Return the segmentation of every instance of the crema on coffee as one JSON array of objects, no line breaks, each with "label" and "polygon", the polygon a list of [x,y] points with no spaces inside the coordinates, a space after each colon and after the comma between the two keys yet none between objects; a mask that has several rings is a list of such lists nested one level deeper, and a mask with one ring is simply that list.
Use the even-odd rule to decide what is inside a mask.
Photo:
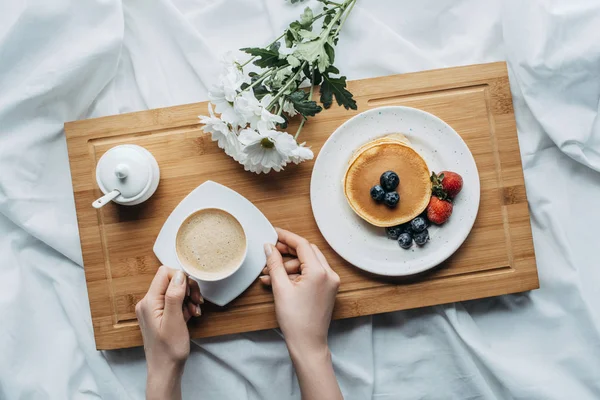
[{"label": "crema on coffee", "polygon": [[237,219],[230,214],[220,209],[203,209],[192,214],[185,220],[179,229],[176,239],[176,250],[180,261],[191,275],[197,275],[201,280],[203,276],[215,279],[228,275],[241,264],[245,256],[247,243],[244,231]]}]

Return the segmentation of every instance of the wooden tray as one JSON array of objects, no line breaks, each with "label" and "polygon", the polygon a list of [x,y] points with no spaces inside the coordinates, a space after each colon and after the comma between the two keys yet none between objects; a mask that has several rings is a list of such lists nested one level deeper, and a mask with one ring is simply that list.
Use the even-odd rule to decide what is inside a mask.
[{"label": "wooden tray", "polygon": [[[452,257],[432,272],[408,281],[392,281],[367,274],[348,264],[329,247],[321,235],[312,216],[309,195],[312,162],[288,167],[284,172],[258,176],[244,171],[242,167],[223,153],[200,129],[197,116],[208,112],[206,102],[67,123],[65,128],[89,298],[97,349],[114,349],[141,345],[142,341],[134,310],[135,305],[144,295],[159,264],[152,251],[153,244],[162,225],[175,206],[193,189],[209,178],[237,191],[254,203],[275,225],[302,234],[321,248],[342,281],[334,312],[334,319],[346,318],[524,291],[539,287],[522,169],[506,63],[493,63],[354,81],[348,84],[357,101],[357,112],[336,108],[323,112],[306,124],[301,137],[312,146],[316,154],[329,135],[340,125],[358,112],[383,105],[404,105],[422,109],[438,116],[449,124],[462,136],[474,155],[481,179],[481,202],[478,216],[470,236]],[[134,142],[154,153],[161,170],[161,180],[158,190],[150,200],[138,206],[127,207],[110,204],[97,212],[90,205],[101,193],[95,181],[95,165],[100,156],[112,146]],[[202,318],[191,323],[191,336],[198,338],[277,327],[271,291],[256,281],[246,292],[224,309],[208,305]],[[288,129],[295,132],[296,122]]]}]

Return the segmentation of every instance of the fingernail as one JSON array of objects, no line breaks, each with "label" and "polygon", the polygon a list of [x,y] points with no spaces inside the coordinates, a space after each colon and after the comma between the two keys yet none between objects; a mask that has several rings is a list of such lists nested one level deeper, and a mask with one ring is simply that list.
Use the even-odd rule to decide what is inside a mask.
[{"label": "fingernail", "polygon": [[267,257],[271,257],[270,256],[272,253],[272,245],[268,243],[267,243],[265,244],[264,245],[264,250]]},{"label": "fingernail", "polygon": [[184,275],[183,271],[177,271],[174,278],[174,283],[178,285],[182,285],[183,284],[185,279],[185,273]]},{"label": "fingernail", "polygon": [[204,299],[201,295],[199,299],[199,304],[204,304]]},{"label": "fingernail", "polygon": [[196,315],[197,317],[201,315],[201,310],[200,305],[196,305]]},{"label": "fingernail", "polygon": [[187,294],[185,294],[189,297],[191,293],[190,287],[188,284],[187,289]]}]

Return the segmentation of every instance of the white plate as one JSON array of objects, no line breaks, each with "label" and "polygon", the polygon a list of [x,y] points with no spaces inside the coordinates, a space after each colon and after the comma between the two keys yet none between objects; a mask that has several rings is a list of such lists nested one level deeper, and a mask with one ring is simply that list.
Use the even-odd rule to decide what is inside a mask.
[{"label": "white plate", "polygon": [[247,237],[248,251],[246,259],[238,271],[226,279],[215,282],[198,281],[203,297],[216,305],[223,306],[230,302],[242,293],[258,276],[266,263],[266,258],[263,247],[265,243],[277,244],[277,234],[271,224],[261,211],[245,198],[236,192],[220,184],[210,181],[206,181],[191,192],[188,196],[183,199],[166,220],[158,236],[153,248],[154,252],[163,265],[173,268],[182,269],[177,259],[175,242],[178,229],[187,216],[198,209],[209,208],[220,208],[232,214],[242,225]]},{"label": "white plate", "polygon": [[[320,151],[312,173],[310,193],[313,212],[320,231],[334,250],[347,261],[361,269],[375,274],[389,276],[404,276],[419,273],[439,265],[457,250],[464,241],[472,228],[479,207],[480,191],[479,175],[472,154],[463,140],[450,126],[440,119],[424,111],[407,107],[393,106],[373,109],[360,114],[347,121],[332,134]],[[348,204],[343,192],[342,181],[349,161],[354,151],[366,142],[390,133],[402,133],[406,135],[413,147],[426,161],[430,171],[452,170],[460,174],[464,181],[463,189],[455,200],[453,213],[448,222],[442,226],[429,228],[430,242],[421,248],[414,245],[408,250],[401,249],[397,242],[386,238],[385,229],[372,226],[355,214]]]}]

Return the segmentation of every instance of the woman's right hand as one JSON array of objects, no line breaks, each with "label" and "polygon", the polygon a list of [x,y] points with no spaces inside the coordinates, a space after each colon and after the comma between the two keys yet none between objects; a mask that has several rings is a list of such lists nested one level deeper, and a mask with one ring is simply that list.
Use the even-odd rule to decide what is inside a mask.
[{"label": "woman's right hand", "polygon": [[[310,243],[305,239],[293,233],[281,229],[277,229],[279,240],[276,246],[266,244],[267,265],[263,271],[266,275],[261,277],[262,282],[273,287],[277,320],[290,350],[305,351],[317,351],[327,346],[327,336],[336,295],[340,284],[340,278],[332,269],[323,255],[316,245]],[[290,260],[283,262],[282,254],[292,256]]]},{"label": "woman's right hand", "polygon": [[[284,335],[287,346],[298,377],[303,400],[322,399],[343,399],[335,375],[327,341],[327,336],[337,292],[340,285],[340,278],[332,269],[318,247],[298,235],[281,229],[277,229],[279,239],[277,245],[265,244],[265,252],[267,256],[267,264],[260,279],[265,284],[272,286],[277,320]],[[292,257],[289,261],[283,261],[282,254]]]}]

